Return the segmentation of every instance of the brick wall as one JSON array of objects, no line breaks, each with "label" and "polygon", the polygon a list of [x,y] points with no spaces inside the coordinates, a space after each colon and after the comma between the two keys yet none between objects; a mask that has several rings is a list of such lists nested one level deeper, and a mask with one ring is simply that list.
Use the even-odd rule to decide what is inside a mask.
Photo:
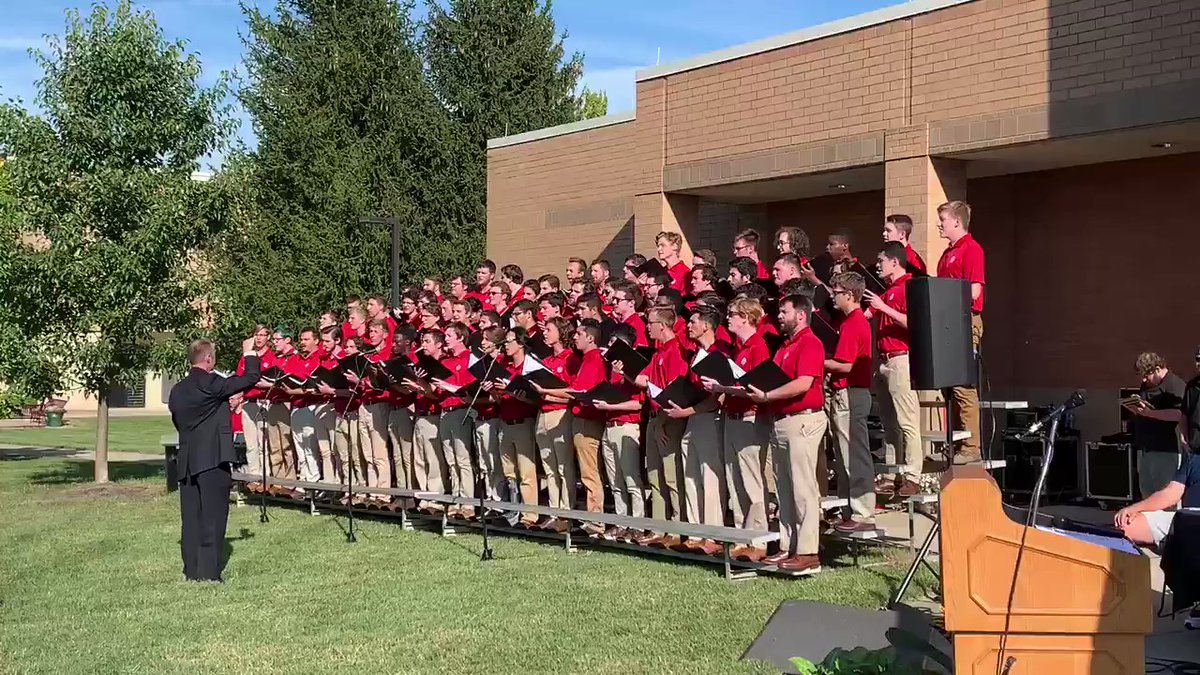
[{"label": "brick wall", "polygon": [[[771,225],[769,237],[773,239],[774,233],[780,227],[788,225],[801,227],[809,235],[811,243],[810,254],[814,256],[824,251],[828,235],[839,229],[847,229],[851,235],[852,249],[860,259],[872,258],[878,252],[882,238],[884,191],[865,192],[773,203],[768,205],[768,217]],[[768,260],[775,260],[773,248],[762,256]]]},{"label": "brick wall", "polygon": [[588,259],[603,257],[616,261],[632,252],[635,201],[629,189],[637,173],[637,165],[629,160],[636,147],[635,123],[626,123],[489,151],[487,254],[499,264],[512,263],[520,265],[528,276],[549,272],[562,273],[568,256],[575,255]]},{"label": "brick wall", "polygon": [[1200,152],[1179,156],[1114,163],[970,181],[967,192],[974,209],[972,232],[986,248],[988,275],[985,348],[992,384],[997,387],[1117,388],[1135,382],[1131,364],[1138,353],[1147,350],[1161,353],[1185,379],[1193,373],[1191,354],[1200,340],[1200,314],[1195,311],[1194,283],[1195,251],[1200,250],[1200,231],[1195,226],[1195,209],[1187,195],[1200,194]]}]

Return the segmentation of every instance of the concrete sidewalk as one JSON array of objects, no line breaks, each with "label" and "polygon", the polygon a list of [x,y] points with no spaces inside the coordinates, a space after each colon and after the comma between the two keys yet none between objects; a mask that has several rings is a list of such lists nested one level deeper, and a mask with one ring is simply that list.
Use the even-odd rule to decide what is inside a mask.
[{"label": "concrete sidewalk", "polygon": [[[38,459],[43,458],[63,458],[92,460],[95,452],[91,450],[77,448],[24,446],[9,444],[0,444],[0,458],[7,460]],[[117,451],[109,451],[108,456],[108,462],[161,462],[164,458],[162,454],[157,454]]]}]

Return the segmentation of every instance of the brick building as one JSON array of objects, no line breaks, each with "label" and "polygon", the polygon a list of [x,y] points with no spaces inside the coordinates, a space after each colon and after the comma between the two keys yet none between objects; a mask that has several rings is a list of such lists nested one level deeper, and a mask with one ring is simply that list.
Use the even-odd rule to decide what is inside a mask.
[{"label": "brick building", "polygon": [[803,226],[818,249],[833,229],[848,228],[858,256],[872,258],[879,249],[884,214],[901,211],[915,219],[914,246],[932,265],[946,244],[937,236],[935,207],[946,199],[967,199],[974,209],[971,231],[987,250],[985,370],[994,394],[1050,403],[1077,386],[1091,389],[1091,402],[1079,415],[1086,437],[1115,430],[1117,388],[1136,384],[1131,364],[1138,351],[1160,351],[1185,379],[1193,373],[1192,350],[1200,341],[1200,321],[1191,286],[1200,237],[1191,204],[1200,193],[1200,0],[915,0],[863,15],[638,72],[635,111],[492,140],[488,152],[488,254],[499,263],[516,262],[530,274],[561,272],[569,255],[620,262],[630,252],[653,254],[653,236],[662,229],[681,231],[689,248],[712,248],[728,263],[734,232],[751,225],[769,237],[783,224]]}]

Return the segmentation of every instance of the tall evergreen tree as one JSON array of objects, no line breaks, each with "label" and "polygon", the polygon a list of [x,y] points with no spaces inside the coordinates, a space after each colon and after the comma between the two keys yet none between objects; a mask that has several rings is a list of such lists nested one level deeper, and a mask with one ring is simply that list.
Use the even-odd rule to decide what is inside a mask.
[{"label": "tall evergreen tree", "polygon": [[[465,224],[466,250],[478,259],[483,254],[485,243],[486,199],[486,143],[488,139],[581,120],[585,109],[582,96],[575,94],[583,69],[583,57],[578,52],[566,57],[563,41],[566,36],[557,32],[549,0],[447,0],[445,6],[431,1],[423,45],[431,87],[452,120],[460,186],[455,218]],[[592,103],[590,110],[594,113],[599,107]]]},{"label": "tall evergreen tree", "polygon": [[339,304],[344,293],[384,291],[389,283],[389,234],[384,226],[359,224],[362,216],[396,216],[402,225],[401,267],[409,279],[453,266],[458,260],[455,242],[445,236],[447,224],[437,216],[452,189],[443,184],[453,165],[440,138],[446,137],[446,118],[426,85],[416,43],[416,27],[410,18],[412,3],[387,0],[280,0],[273,14],[248,8],[249,34],[246,40],[248,77],[238,95],[251,116],[258,139],[257,150],[230,163],[249,196],[243,226],[225,241],[217,278],[226,326],[241,332],[253,321],[309,322],[321,310]]}]

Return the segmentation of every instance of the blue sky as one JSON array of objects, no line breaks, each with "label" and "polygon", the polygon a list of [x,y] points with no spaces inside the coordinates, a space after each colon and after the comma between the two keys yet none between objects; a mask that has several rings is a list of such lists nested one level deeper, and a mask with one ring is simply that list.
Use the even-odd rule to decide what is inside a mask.
[{"label": "blue sky", "polygon": [[[634,72],[640,68],[670,62],[896,4],[900,0],[741,0],[737,3],[723,0],[557,0],[553,10],[559,29],[568,32],[567,49],[585,53],[585,85],[608,92],[611,113],[634,109]],[[236,0],[141,0],[138,5],[152,10],[169,39],[185,38],[204,65],[206,81],[211,81],[219,71],[237,67],[243,50],[239,36],[245,32],[245,22]],[[30,104],[39,72],[26,50],[43,44],[42,35],[63,32],[67,8],[91,6],[81,2],[3,0],[5,20],[0,25],[0,100],[18,97]],[[242,136],[252,143],[250,125],[243,123]],[[274,0],[260,0],[256,4],[274,6]]]}]

